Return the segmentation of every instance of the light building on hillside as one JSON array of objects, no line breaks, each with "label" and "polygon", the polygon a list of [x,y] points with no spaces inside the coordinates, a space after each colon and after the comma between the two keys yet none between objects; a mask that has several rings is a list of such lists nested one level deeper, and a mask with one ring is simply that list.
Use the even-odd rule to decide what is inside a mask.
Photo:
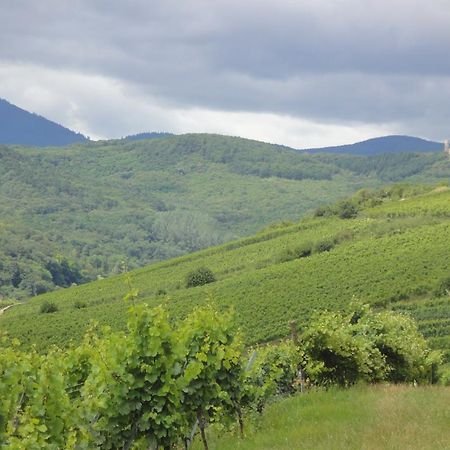
[{"label": "light building on hillside", "polygon": [[450,147],[449,140],[445,140],[444,143],[444,152],[448,155],[450,156]]}]

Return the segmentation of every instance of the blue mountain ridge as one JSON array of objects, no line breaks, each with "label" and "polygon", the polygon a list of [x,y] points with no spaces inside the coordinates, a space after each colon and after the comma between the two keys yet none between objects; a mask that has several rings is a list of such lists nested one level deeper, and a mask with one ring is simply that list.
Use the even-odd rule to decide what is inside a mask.
[{"label": "blue mountain ridge", "polygon": [[[81,142],[86,142],[90,140],[80,133],[75,132],[61,125],[51,121],[37,114],[31,113],[12,104],[5,100],[0,98],[0,144],[11,144],[42,147],[51,146],[63,146]],[[388,136],[378,137],[352,144],[317,148],[301,149],[308,153],[323,153],[346,154],[366,156],[388,153],[411,152],[437,152],[443,149],[442,143],[404,135],[392,135]],[[120,140],[129,141],[168,137],[173,136],[173,133],[161,132],[145,132],[124,137]]]},{"label": "blue mountain ridge", "polygon": [[3,99],[0,99],[0,144],[11,144],[42,147],[53,146],[63,146],[88,141],[86,137],[34,113],[29,112],[14,105]]},{"label": "blue mountain ridge", "polygon": [[421,138],[401,135],[393,135],[389,136],[378,137],[352,144],[319,148],[305,149],[307,153],[324,153],[347,154],[366,156],[388,153],[413,152],[435,152],[443,150],[443,144],[439,142],[430,141]]}]

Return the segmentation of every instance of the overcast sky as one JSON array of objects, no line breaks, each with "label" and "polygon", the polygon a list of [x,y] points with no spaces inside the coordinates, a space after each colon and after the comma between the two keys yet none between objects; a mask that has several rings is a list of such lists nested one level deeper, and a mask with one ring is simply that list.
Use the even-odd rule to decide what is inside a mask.
[{"label": "overcast sky", "polygon": [[439,140],[450,137],[450,0],[162,0],[0,0],[0,97],[94,138],[113,138],[144,131],[209,132],[236,135],[303,148],[345,143],[385,134],[409,134]]}]

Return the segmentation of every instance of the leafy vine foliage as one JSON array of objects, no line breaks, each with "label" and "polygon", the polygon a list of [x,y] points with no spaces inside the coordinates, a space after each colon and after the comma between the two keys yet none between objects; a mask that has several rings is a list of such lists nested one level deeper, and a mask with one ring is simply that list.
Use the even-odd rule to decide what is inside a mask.
[{"label": "leafy vine foliage", "polygon": [[208,306],[196,310],[181,322],[173,323],[163,307],[151,309],[141,303],[129,308],[127,332],[112,332],[110,328],[93,327],[86,335],[82,345],[64,352],[55,348],[43,356],[36,351],[22,352],[17,341],[2,340],[0,356],[0,446],[5,449],[169,449],[188,444],[192,427],[198,422],[204,447],[208,448],[205,431],[207,424],[217,422],[224,424],[237,421],[242,435],[244,431],[243,417],[248,410],[262,411],[267,401],[276,396],[293,394],[297,391],[300,373],[304,382],[317,385],[335,383],[349,385],[359,380],[376,381],[433,381],[429,376],[438,357],[430,351],[411,320],[394,313],[374,313],[367,306],[356,305],[345,313],[323,313],[314,318],[298,342],[286,341],[264,346],[252,352],[251,364],[241,336],[234,327],[232,313],[220,313]]}]

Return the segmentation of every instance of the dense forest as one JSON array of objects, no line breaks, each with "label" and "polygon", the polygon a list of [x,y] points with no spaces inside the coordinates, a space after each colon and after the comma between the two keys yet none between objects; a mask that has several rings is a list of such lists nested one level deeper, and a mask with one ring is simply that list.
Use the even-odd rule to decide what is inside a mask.
[{"label": "dense forest", "polygon": [[434,182],[448,178],[450,174],[450,160],[442,153],[406,153],[379,155],[370,157],[323,154],[308,155],[288,148],[239,138],[203,134],[174,136],[127,142],[123,140],[81,144],[63,148],[29,148],[4,145],[0,147],[0,206],[3,212],[0,222],[0,295],[7,298],[20,298],[118,273],[125,267],[131,269],[155,261],[167,259],[253,233],[268,224],[284,220],[296,220],[317,207],[337,200],[364,186],[374,187],[397,181]]}]

